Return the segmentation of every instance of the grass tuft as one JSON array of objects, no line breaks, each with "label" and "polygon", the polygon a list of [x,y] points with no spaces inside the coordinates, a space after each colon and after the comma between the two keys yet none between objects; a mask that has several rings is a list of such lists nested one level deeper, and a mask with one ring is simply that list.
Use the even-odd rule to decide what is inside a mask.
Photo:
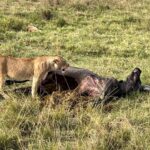
[{"label": "grass tuft", "polygon": [[68,24],[65,19],[61,18],[59,18],[57,22],[57,27],[63,27],[67,25]]},{"label": "grass tuft", "polygon": [[16,18],[11,18],[9,21],[8,25],[8,29],[12,30],[17,31],[25,30],[25,22],[23,20]]},{"label": "grass tuft", "polygon": [[47,20],[51,20],[54,16],[54,14],[51,10],[47,9],[49,10],[43,10],[41,11],[43,18]]},{"label": "grass tuft", "polygon": [[[19,1],[10,0],[8,1],[0,1],[0,54],[19,57],[31,57],[45,55],[57,55],[59,53],[73,66],[86,68],[91,70],[101,76],[110,76],[121,80],[126,78],[133,68],[138,67],[142,70],[141,79],[143,84],[150,84],[150,72],[149,68],[150,64],[150,31],[150,20],[149,18],[150,4],[149,0],[93,0],[35,0],[27,1],[23,0]],[[76,96],[75,92],[55,92],[51,95],[48,95],[42,103],[38,97],[34,102],[31,97],[23,94],[17,95],[10,91],[17,87],[26,87],[32,84],[30,82],[25,84],[18,84],[5,87],[11,98],[7,100],[0,99],[0,150],[11,149],[37,149],[41,150],[46,149],[100,149],[104,150],[121,149],[125,150],[134,149],[150,149],[150,114],[150,93],[133,93],[125,98],[112,102],[104,107],[99,106],[95,108],[92,108],[94,100],[89,97]],[[28,32],[26,29],[30,23],[39,29],[39,32]]]}]

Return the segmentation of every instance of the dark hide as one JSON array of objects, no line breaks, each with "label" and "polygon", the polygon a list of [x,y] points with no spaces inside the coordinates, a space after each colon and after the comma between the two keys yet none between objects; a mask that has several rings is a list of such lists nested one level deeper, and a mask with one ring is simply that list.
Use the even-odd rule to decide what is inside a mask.
[{"label": "dark hide", "polygon": [[143,89],[143,85],[142,87],[140,78],[141,72],[141,70],[139,68],[135,68],[127,78],[125,81],[119,81],[119,85],[120,93],[119,92],[120,96],[122,96],[128,94],[133,91],[142,91]]},{"label": "dark hide", "polygon": [[44,81],[42,82],[41,87],[40,93],[41,95],[45,95],[45,94],[50,92],[46,90],[46,92],[45,93],[45,88],[47,84],[55,84],[55,90],[61,90],[59,91],[70,90],[74,90],[74,89],[81,95],[85,95],[94,97],[98,97],[106,101],[110,100],[111,98],[124,96],[128,94],[133,91],[143,91],[145,90],[150,91],[150,85],[145,88],[146,87],[141,85],[140,74],[141,76],[141,71],[139,68],[135,68],[127,78],[125,81],[119,81],[114,78],[107,78],[101,77],[94,73],[86,69],[79,68],[73,67],[68,67],[63,73],[60,71],[55,72],[50,72]]},{"label": "dark hide", "polygon": [[44,95],[47,93],[50,93],[44,88],[48,85],[47,84],[51,85],[55,83],[56,87],[55,89],[62,91],[67,90],[74,90],[74,89],[81,95],[85,95],[95,97],[100,97],[102,98],[107,95],[112,96],[109,94],[114,94],[116,91],[118,87],[118,82],[116,79],[112,78],[105,78],[101,77],[94,73],[86,69],[79,68],[73,67],[69,67],[62,73],[61,71],[53,72],[49,72],[48,76],[46,78],[42,83],[40,87],[40,92],[43,96]]},{"label": "dark hide", "polygon": [[[79,68],[73,67],[69,67],[63,72],[59,71],[53,72],[49,72],[46,78],[41,84],[38,90],[38,92],[40,96],[44,96],[50,94],[54,91],[60,90],[58,91],[71,90],[76,90],[80,95],[84,95],[91,96],[97,98],[103,99],[104,101],[108,101],[113,98],[115,97],[119,97],[124,96],[128,94],[133,91],[150,91],[150,86],[143,86],[142,87],[140,78],[141,72],[140,68],[135,68],[127,78],[125,81],[119,81],[114,78],[107,78],[101,77],[94,73],[86,69]],[[31,90],[22,88],[23,89],[18,89],[14,92],[20,93],[18,92],[30,93]]]}]

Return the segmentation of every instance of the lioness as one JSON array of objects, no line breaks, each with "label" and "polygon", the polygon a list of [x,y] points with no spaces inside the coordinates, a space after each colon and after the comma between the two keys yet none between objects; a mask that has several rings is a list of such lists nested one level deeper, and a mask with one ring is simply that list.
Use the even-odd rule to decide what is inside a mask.
[{"label": "lioness", "polygon": [[37,89],[42,80],[44,79],[49,71],[61,70],[65,70],[69,65],[62,57],[58,56],[44,56],[32,58],[17,58],[4,56],[0,56],[0,88],[1,92],[5,99],[9,97],[4,93],[2,88],[4,84],[6,77],[11,79],[20,80],[18,81],[25,80],[32,80],[32,98],[34,98],[37,92]]}]

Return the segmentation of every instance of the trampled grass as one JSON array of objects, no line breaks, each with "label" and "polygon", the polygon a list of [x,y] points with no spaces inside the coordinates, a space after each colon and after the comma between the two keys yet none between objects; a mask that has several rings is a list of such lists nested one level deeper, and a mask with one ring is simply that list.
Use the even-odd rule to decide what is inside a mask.
[{"label": "trampled grass", "polygon": [[[143,84],[150,84],[150,1],[148,0],[94,0],[84,0],[80,1],[66,0],[43,0],[45,1],[33,0],[27,1],[23,0],[19,1],[11,0],[4,1],[0,0],[0,55],[9,55],[19,57],[30,57],[42,55],[54,55],[60,54],[68,60],[71,65],[90,69],[100,75],[105,76],[112,76],[118,79],[125,79],[134,67],[139,67],[142,71],[142,80]],[[39,99],[33,101],[30,96],[19,96],[9,92],[11,99],[0,101],[0,149],[52,149],[106,149],[110,150],[117,149],[150,149],[150,101],[149,94],[135,93],[110,104],[104,108],[99,107],[92,109],[91,104],[87,108],[79,107],[81,109],[69,110],[66,102],[58,106],[54,109],[51,105],[47,105],[41,109],[41,105]],[[27,32],[27,27],[30,23],[36,26],[40,31],[31,33]],[[53,95],[48,100],[54,100]],[[71,96],[69,92],[67,99]]]}]

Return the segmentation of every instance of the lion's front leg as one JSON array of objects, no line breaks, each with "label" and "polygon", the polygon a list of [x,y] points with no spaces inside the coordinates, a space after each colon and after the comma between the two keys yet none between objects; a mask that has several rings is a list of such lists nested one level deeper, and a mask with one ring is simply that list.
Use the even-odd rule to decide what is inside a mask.
[{"label": "lion's front leg", "polygon": [[44,79],[47,74],[45,73],[43,73],[37,76],[35,76],[33,77],[32,86],[32,98],[36,98],[35,97],[37,93],[38,88],[40,85],[43,79],[43,77]]},{"label": "lion's front leg", "polygon": [[38,87],[40,83],[40,78],[38,77],[33,77],[32,86],[31,95],[32,93],[32,98],[35,98],[36,96]]}]

